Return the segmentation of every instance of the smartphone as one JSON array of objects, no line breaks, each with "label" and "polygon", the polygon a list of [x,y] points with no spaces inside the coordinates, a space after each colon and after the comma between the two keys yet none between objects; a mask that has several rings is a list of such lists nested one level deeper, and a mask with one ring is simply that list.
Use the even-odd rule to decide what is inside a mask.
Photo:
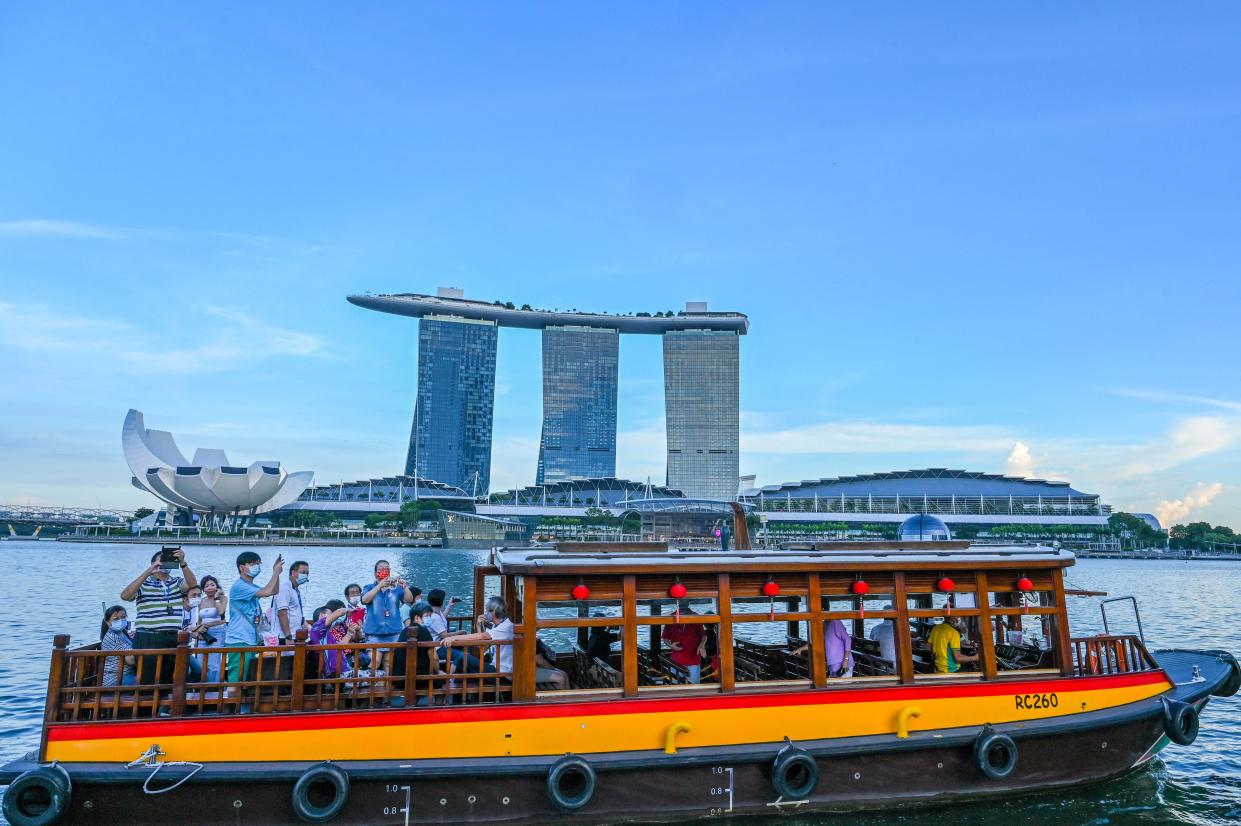
[{"label": "smartphone", "polygon": [[347,621],[360,624],[364,622],[366,613],[365,608],[358,608],[349,612]]},{"label": "smartphone", "polygon": [[179,568],[179,563],[175,555],[177,548],[162,548],[159,560],[161,568],[168,572]]}]

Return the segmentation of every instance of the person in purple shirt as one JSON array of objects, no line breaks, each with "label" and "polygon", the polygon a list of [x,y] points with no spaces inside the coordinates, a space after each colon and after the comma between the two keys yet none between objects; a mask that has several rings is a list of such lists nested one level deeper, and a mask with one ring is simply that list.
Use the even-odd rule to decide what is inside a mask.
[{"label": "person in purple shirt", "polygon": [[[838,619],[833,619],[825,622],[825,649],[828,677],[851,677],[853,673],[854,662],[851,653],[852,639],[843,621]],[[809,651],[809,644],[805,644],[792,651],[792,655],[802,655]]]}]

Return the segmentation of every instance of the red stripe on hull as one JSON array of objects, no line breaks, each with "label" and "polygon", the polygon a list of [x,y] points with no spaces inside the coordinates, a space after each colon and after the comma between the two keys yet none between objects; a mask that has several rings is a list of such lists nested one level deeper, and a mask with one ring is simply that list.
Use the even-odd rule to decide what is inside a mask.
[{"label": "red stripe on hull", "polygon": [[1162,670],[1132,674],[1100,677],[1003,682],[964,683],[751,694],[717,695],[656,699],[597,700],[586,702],[508,704],[404,710],[387,709],[357,712],[310,712],[293,714],[121,722],[54,724],[48,728],[48,740],[60,742],[87,740],[338,729],[488,721],[540,719],[640,713],[779,707],[853,702],[958,698],[1071,690],[1083,691],[1157,684],[1168,680]]}]

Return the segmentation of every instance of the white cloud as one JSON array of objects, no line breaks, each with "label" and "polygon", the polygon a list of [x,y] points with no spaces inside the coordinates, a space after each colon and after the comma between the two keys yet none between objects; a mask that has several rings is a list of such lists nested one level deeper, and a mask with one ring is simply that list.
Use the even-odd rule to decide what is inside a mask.
[{"label": "white cloud", "polygon": [[[222,320],[221,324],[204,325],[207,331],[192,323],[193,313],[180,317],[175,341],[200,340],[192,346],[169,346],[170,336],[153,335],[146,326],[138,328],[119,321],[78,316],[40,305],[22,305],[0,302],[0,347],[32,353],[45,360],[56,354],[68,354],[65,370],[83,369],[101,361],[110,370],[119,367],[134,372],[235,370],[271,357],[325,357],[323,340],[312,334],[280,327],[246,315],[216,307],[204,307],[201,312]],[[48,369],[58,366],[45,361]]]},{"label": "white cloud", "polygon": [[866,421],[833,421],[767,431],[746,430],[741,433],[741,449],[743,453],[775,454],[880,453],[924,453],[928,452],[979,453],[1007,451],[1013,443],[1014,437],[1004,428],[985,425],[920,425]]},{"label": "white cloud", "polygon": [[1220,482],[1206,483],[1199,482],[1191,492],[1176,500],[1164,500],[1155,508],[1154,513],[1162,525],[1166,528],[1182,521],[1192,512],[1206,507],[1224,490],[1223,486]]},{"label": "white cloud", "polygon": [[127,237],[130,231],[89,223],[58,220],[36,219],[27,219],[0,223],[0,236],[51,237],[102,240],[117,240]]},{"label": "white cloud", "polygon": [[1231,447],[1241,438],[1241,422],[1236,417],[1214,416],[1195,416],[1185,418],[1176,423],[1166,436],[1151,443],[1139,446],[1132,451],[1138,457],[1120,468],[1120,476],[1129,477],[1145,476],[1172,468],[1197,458],[1222,451]]},{"label": "white cloud", "polygon": [[1033,459],[1027,445],[1019,441],[1014,444],[1006,461],[1006,473],[1013,476],[1032,477],[1036,475],[1034,470]]}]

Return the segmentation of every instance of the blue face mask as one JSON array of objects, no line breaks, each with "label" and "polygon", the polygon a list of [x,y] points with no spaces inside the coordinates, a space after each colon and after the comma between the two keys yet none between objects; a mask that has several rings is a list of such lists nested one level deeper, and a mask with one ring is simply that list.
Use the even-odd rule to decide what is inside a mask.
[{"label": "blue face mask", "polygon": [[257,577],[262,571],[262,565],[259,563],[253,563],[247,566],[247,572],[250,577]]},{"label": "blue face mask", "polygon": [[127,630],[129,623],[127,619],[120,619],[110,622],[110,630],[117,632],[123,632]]},{"label": "blue face mask", "polygon": [[297,578],[297,583],[300,585],[304,585],[309,582],[309,578],[308,574],[299,574]]}]

